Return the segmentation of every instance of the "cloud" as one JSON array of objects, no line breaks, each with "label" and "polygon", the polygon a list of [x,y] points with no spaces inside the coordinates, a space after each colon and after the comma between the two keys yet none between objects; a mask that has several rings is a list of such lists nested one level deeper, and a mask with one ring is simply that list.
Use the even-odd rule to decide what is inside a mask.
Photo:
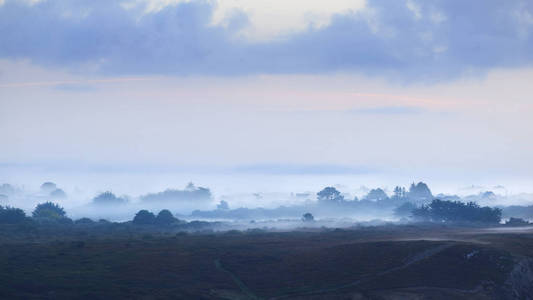
[{"label": "cloud", "polygon": [[381,107],[377,107],[358,109],[350,111],[351,112],[359,114],[369,114],[390,115],[405,115],[418,114],[424,112],[424,109],[419,107],[403,106],[385,106]]},{"label": "cloud", "polygon": [[245,12],[235,13],[223,24],[213,25],[215,5],[210,1],[179,2],[148,13],[138,5],[129,7],[118,1],[89,0],[56,1],[52,0],[35,2],[31,5],[20,1],[7,0],[0,8],[0,59],[29,59],[32,63],[50,67],[66,68],[78,72],[93,72],[111,75],[207,75],[224,76],[258,74],[310,74],[334,72],[345,72],[384,77],[398,81],[454,79],[458,76],[482,74],[494,68],[512,68],[530,66],[533,59],[533,3],[521,0],[497,1],[474,0],[470,1],[368,1],[364,9],[335,14],[326,26],[308,28],[276,40],[256,41],[243,38],[239,33],[250,24]]}]

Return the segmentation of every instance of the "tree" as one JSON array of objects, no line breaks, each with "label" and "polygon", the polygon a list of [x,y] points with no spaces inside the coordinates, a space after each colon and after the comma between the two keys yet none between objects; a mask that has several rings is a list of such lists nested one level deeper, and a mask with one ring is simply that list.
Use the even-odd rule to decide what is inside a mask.
[{"label": "tree", "polygon": [[381,201],[389,199],[386,193],[380,188],[376,188],[378,189],[373,189],[369,191],[369,192],[365,197],[364,199],[366,200],[375,201]]},{"label": "tree", "polygon": [[54,198],[66,198],[66,193],[61,189],[58,188],[56,189],[51,192],[50,191],[50,196]]},{"label": "tree", "polygon": [[302,217],[302,221],[305,222],[310,222],[314,221],[314,216],[310,213],[305,213]]},{"label": "tree", "polygon": [[95,204],[122,204],[126,202],[126,200],[122,198],[116,197],[112,192],[108,191],[106,191],[93,198],[92,202]]},{"label": "tree", "polygon": [[424,205],[419,208],[413,210],[413,217],[416,219],[438,222],[470,222],[493,223],[500,223],[502,211],[499,208],[481,207],[476,203],[472,202],[465,203],[457,201],[446,201],[435,199],[428,205]]},{"label": "tree", "polygon": [[46,202],[44,203],[38,204],[32,213],[32,217],[34,218],[57,220],[62,218],[66,218],[66,214],[63,208],[57,204],[50,202]]},{"label": "tree", "polygon": [[413,203],[409,202],[406,202],[394,209],[394,215],[398,216],[399,217],[406,217],[411,216],[413,209],[414,211],[417,207]]},{"label": "tree", "polygon": [[510,226],[527,226],[532,224],[530,222],[525,220],[521,218],[517,218],[511,217],[505,224],[505,225]]},{"label": "tree", "polygon": [[140,225],[150,225],[155,223],[156,218],[154,214],[153,213],[146,210],[140,210],[135,216],[132,222],[135,224]]},{"label": "tree", "polygon": [[344,198],[336,188],[332,187],[327,187],[317,193],[317,198],[319,202],[326,203],[336,203],[341,202],[345,199]]},{"label": "tree", "polygon": [[217,209],[220,210],[229,210],[229,206],[228,202],[227,202],[223,200],[222,201],[221,200],[217,206]]},{"label": "tree", "polygon": [[193,184],[189,183],[184,190],[168,189],[162,192],[156,193],[152,193],[142,196],[141,199],[143,201],[156,202],[165,202],[169,201],[180,202],[206,202],[211,200],[212,196],[211,191],[207,188],[201,187],[197,187]]},{"label": "tree", "polygon": [[15,188],[9,184],[5,183],[1,185],[0,186],[0,194],[11,195],[11,194],[15,193]]},{"label": "tree", "polygon": [[414,183],[411,184],[408,195],[407,195],[410,201],[418,204],[427,203],[433,200],[433,196],[429,188],[426,183],[420,182],[415,185]]},{"label": "tree", "polygon": [[158,225],[169,225],[175,222],[177,220],[176,219],[169,210],[165,209],[162,209],[158,214],[155,220],[155,223]]},{"label": "tree", "polygon": [[8,207],[9,206],[4,207],[0,206],[0,224],[15,224],[20,223],[26,220],[26,216],[23,210],[18,208]]},{"label": "tree", "polygon": [[40,189],[44,192],[49,193],[53,191],[58,188],[57,187],[56,184],[52,182],[44,182],[40,187]]},{"label": "tree", "polygon": [[394,194],[393,194],[392,198],[395,200],[404,200],[406,197],[407,193],[405,188],[404,187],[396,186],[393,191]]}]

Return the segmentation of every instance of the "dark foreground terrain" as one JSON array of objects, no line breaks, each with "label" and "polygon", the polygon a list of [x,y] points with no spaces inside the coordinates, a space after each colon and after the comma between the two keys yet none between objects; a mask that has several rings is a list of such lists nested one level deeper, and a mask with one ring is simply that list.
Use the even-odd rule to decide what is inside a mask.
[{"label": "dark foreground terrain", "polygon": [[193,234],[170,232],[146,232],[131,230],[93,234],[89,231],[79,230],[53,234],[49,232],[33,232],[23,238],[14,238],[12,233],[22,229],[3,226],[0,241],[0,298],[5,299],[223,299],[531,299],[533,292],[533,229],[495,229],[446,227],[431,225],[393,225],[339,230],[318,229],[289,232],[263,232],[259,231]]}]

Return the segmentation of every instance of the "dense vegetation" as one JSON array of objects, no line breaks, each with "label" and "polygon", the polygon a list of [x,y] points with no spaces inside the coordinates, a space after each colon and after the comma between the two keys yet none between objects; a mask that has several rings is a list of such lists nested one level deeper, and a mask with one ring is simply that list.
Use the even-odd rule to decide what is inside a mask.
[{"label": "dense vegetation", "polygon": [[0,224],[14,224],[23,222],[26,218],[26,216],[23,210],[18,208],[6,207],[0,206]]},{"label": "dense vegetation", "polygon": [[202,201],[208,201],[212,199],[211,191],[207,188],[201,187],[196,187],[193,183],[189,183],[184,190],[168,189],[162,192],[156,193],[152,193],[142,196],[140,200],[147,202],[184,202],[191,201],[195,202]]},{"label": "dense vegetation", "polygon": [[435,199],[430,204],[422,206],[413,210],[412,213],[414,218],[428,221],[441,222],[470,222],[493,223],[500,223],[502,211],[498,208],[482,207],[473,202],[465,203],[457,201],[446,201]]}]

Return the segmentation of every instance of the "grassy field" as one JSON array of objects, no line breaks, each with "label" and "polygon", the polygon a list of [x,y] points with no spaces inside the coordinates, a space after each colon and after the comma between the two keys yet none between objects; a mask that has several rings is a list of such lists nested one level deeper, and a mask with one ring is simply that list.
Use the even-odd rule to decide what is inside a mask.
[{"label": "grassy field", "polygon": [[6,230],[17,231],[12,228],[3,228],[0,251],[0,298],[41,299],[287,299],[410,299],[416,297],[423,299],[526,299],[532,282],[529,257],[533,257],[533,231],[501,232],[484,229],[418,225],[420,226],[388,226],[357,228],[346,230],[305,230],[289,232],[235,232],[203,234],[186,234],[170,232],[147,232],[131,229],[115,229],[98,233],[71,231],[55,234],[51,231],[32,232],[25,239],[6,236]]}]

